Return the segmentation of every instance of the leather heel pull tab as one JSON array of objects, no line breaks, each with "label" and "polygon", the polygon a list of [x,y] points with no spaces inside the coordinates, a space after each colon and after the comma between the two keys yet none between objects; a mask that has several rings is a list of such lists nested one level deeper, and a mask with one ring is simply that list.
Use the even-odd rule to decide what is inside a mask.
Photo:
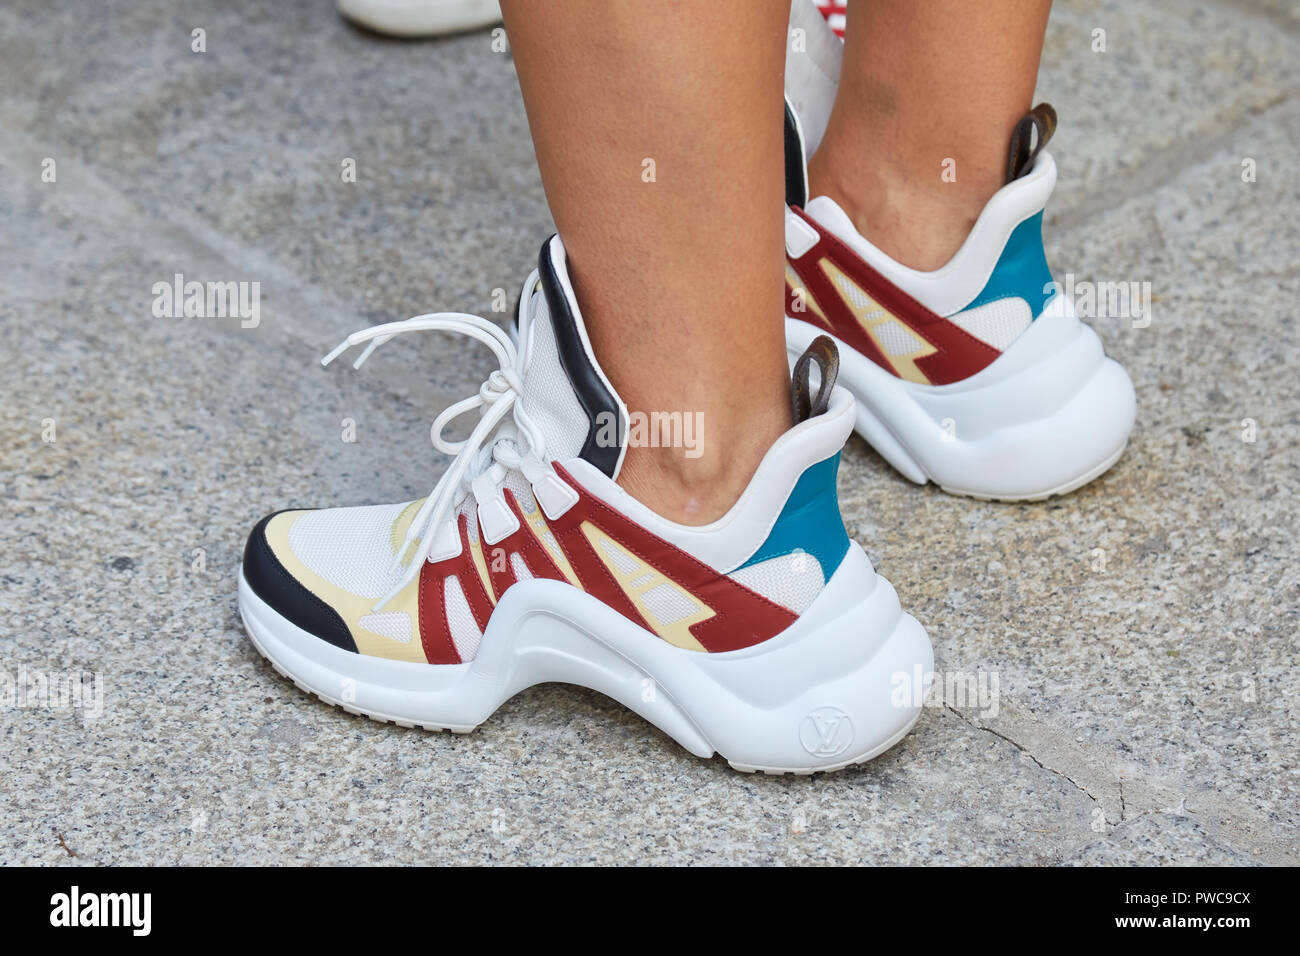
[{"label": "leather heel pull tab", "polygon": [[[837,347],[828,336],[819,335],[795,363],[792,375],[791,395],[794,420],[795,425],[826,412],[838,376],[839,358]],[[811,368],[814,364],[819,368],[820,382],[815,397],[811,392]]]},{"label": "leather heel pull tab", "polygon": [[1038,154],[1051,138],[1057,126],[1057,114],[1049,103],[1040,103],[1018,121],[1011,137],[1005,182],[1009,183],[1023,176],[1031,167]]}]

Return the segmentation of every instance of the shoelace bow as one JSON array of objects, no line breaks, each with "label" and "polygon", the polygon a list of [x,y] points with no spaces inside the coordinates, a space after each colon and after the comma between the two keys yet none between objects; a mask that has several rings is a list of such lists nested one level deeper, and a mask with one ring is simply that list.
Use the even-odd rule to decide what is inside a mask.
[{"label": "shoelace bow", "polygon": [[[521,402],[523,391],[523,357],[502,327],[481,316],[457,312],[441,312],[422,315],[354,332],[320,361],[325,367],[356,344],[369,343],[352,365],[358,369],[379,346],[404,333],[418,331],[442,331],[466,334],[491,348],[500,367],[490,373],[477,394],[452,404],[436,417],[430,430],[431,441],[437,450],[455,457],[413,518],[394,560],[393,573],[403,566],[403,558],[413,541],[419,543],[398,584],[371,609],[379,612],[416,578],[424,561],[428,559],[440,529],[469,493],[480,503],[500,493],[501,484],[509,471],[520,471],[531,484],[549,471],[544,463],[545,436],[527,414]],[[468,438],[458,442],[445,441],[441,431],[456,418],[479,409],[480,418]],[[522,294],[523,309],[531,309],[531,292],[538,278],[535,269],[525,282]],[[513,411],[513,430],[508,423],[494,436],[507,413]]]}]

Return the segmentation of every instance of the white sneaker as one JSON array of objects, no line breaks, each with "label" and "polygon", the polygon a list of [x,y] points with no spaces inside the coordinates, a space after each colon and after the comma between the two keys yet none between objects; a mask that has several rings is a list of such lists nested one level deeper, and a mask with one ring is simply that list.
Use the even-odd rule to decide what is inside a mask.
[{"label": "white sneaker", "polygon": [[[248,540],[239,581],[239,608],[253,642],[278,670],[326,701],[381,720],[465,732],[481,724],[508,698],[534,684],[556,680],[594,688],[625,704],[701,758],[720,752],[737,770],[809,773],[866,761],[901,740],[919,715],[933,661],[929,639],[844,529],[835,494],[839,453],[855,422],[854,399],[834,383],[837,363],[828,339],[814,344],[796,371],[795,426],[773,443],[735,507],[712,524],[695,528],[664,519],[615,484],[634,425],[594,356],[567,273],[563,245],[552,237],[523,289],[517,347],[499,326],[476,316],[441,312],[356,333],[326,359],[365,341],[373,348],[406,331],[460,331],[491,347],[500,365],[475,396],[453,405],[434,422],[435,445],[456,457],[428,498],[403,504],[282,512],[260,521]],[[469,438],[453,445],[440,439],[443,426],[467,411],[480,416]],[[821,388],[812,396],[811,367],[820,367]]]},{"label": "white sneaker", "polygon": [[1107,471],[1121,456],[1136,418],[1135,391],[1123,367],[1105,356],[1099,337],[1078,319],[1072,302],[1054,280],[1045,257],[1041,232],[1044,208],[1057,180],[1052,155],[1039,151],[1055,130],[1055,112],[1044,103],[1021,120],[1011,141],[1005,185],[989,201],[961,248],[944,267],[927,273],[911,269],[890,258],[857,232],[848,215],[828,196],[807,197],[806,149],[798,112],[787,99],[787,342],[792,361],[820,334],[830,334],[841,352],[841,381],[859,401],[856,431],[898,470],[917,483],[932,481],[951,493],[1004,500],[1034,500],[1072,491]]}]

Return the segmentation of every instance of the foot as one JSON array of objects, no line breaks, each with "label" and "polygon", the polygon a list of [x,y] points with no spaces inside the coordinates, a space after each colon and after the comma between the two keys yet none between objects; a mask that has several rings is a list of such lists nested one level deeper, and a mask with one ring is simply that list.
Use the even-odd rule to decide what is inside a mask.
[{"label": "foot", "polygon": [[477,29],[499,22],[501,18],[498,0],[338,0],[339,11],[349,20],[376,33],[405,38],[430,37]]},{"label": "foot", "polygon": [[[1013,137],[1006,184],[989,199],[957,253],[939,270],[921,272],[900,264],[858,232],[849,214],[830,196],[819,195],[787,207],[787,344],[793,358],[817,335],[830,333],[842,353],[841,381],[859,400],[856,430],[905,476],[919,483],[933,481],[951,493],[1007,500],[1033,500],[1071,491],[1105,472],[1121,455],[1135,420],[1135,393],[1126,371],[1105,355],[1096,333],[1080,322],[1068,297],[1059,294],[1045,257],[1041,233],[1043,211],[1057,179],[1051,154],[1039,152],[1055,122],[1049,107],[1039,107]],[[807,185],[806,169],[791,177],[793,198]],[[1038,143],[1030,150],[1030,126],[1038,129]]]},{"label": "foot", "polygon": [[[400,333],[422,329],[463,332],[490,346],[501,364],[476,396],[454,406],[435,421],[435,443],[456,456],[429,498],[395,505],[280,512],[259,522],[247,543],[239,584],[239,608],[253,642],[275,667],[305,689],[350,711],[407,725],[469,732],[518,691],[545,680],[575,683],[601,691],[639,713],[699,757],[720,753],[737,769],[807,773],[868,760],[900,739],[919,716],[925,688],[910,684],[933,669],[929,639],[844,529],[835,494],[838,455],[854,423],[854,401],[835,381],[834,347],[824,338],[798,367],[794,426],[772,444],[739,499],[722,518],[705,526],[678,525],[638,501],[617,483],[628,444],[628,415],[593,354],[566,270],[563,246],[555,237],[543,247],[540,268],[525,283],[516,342],[489,321],[452,312],[426,316],[357,333],[327,358],[365,341],[373,348]],[[459,413],[480,415],[470,438],[454,446],[440,440],[441,428]],[[821,367],[819,394],[810,396],[808,366],[815,359]]]}]

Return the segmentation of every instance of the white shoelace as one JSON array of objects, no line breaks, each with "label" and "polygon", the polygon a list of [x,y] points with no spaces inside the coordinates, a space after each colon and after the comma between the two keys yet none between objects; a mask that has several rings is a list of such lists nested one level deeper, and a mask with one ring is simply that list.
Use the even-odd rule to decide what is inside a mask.
[{"label": "white shoelace", "polygon": [[[528,416],[520,400],[523,393],[523,357],[502,327],[485,318],[468,313],[442,312],[416,316],[403,321],[381,324],[352,334],[320,361],[326,366],[356,344],[370,343],[352,365],[358,369],[376,348],[400,334],[416,331],[460,332],[488,345],[496,356],[500,367],[491,373],[475,395],[452,404],[436,417],[429,433],[436,449],[455,457],[412,520],[394,561],[394,573],[403,563],[402,559],[414,540],[419,543],[398,584],[371,609],[379,612],[415,579],[427,559],[444,521],[454,521],[453,513],[470,493],[480,503],[501,493],[501,484],[509,471],[520,471],[529,482],[535,482],[550,469],[544,464],[545,436]],[[442,438],[442,430],[457,417],[478,409],[481,417],[466,440],[451,443]],[[535,270],[523,284],[522,310],[528,311],[538,275]],[[494,436],[507,413],[513,410],[514,429],[508,423]]]}]

